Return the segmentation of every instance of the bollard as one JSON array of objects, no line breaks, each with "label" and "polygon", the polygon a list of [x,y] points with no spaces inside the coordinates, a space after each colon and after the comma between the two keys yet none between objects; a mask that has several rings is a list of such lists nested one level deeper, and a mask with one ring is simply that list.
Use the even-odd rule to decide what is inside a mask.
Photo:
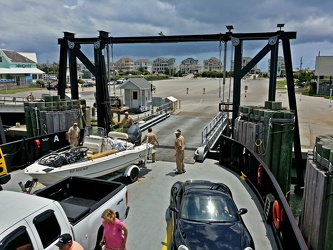
[{"label": "bollard", "polygon": [[92,112],[92,117],[95,117],[96,115],[96,108],[94,107],[93,106],[91,110]]},{"label": "bollard", "polygon": [[187,93],[188,95],[188,90],[190,89],[186,88]]},{"label": "bollard", "polygon": [[179,109],[181,109],[181,99],[179,99]]},{"label": "bollard", "polygon": [[[86,106],[86,117],[85,118],[86,122],[86,126],[91,126],[91,113],[93,112],[90,112],[91,107],[90,109],[89,105],[87,108]],[[92,110],[94,109],[96,108],[92,108]]]},{"label": "bollard", "polygon": [[205,88],[203,88],[203,94],[205,94]]}]

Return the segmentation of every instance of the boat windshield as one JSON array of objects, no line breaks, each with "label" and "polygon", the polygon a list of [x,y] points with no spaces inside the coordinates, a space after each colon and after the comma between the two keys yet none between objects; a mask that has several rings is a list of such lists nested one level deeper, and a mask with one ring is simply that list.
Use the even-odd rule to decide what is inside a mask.
[{"label": "boat windshield", "polygon": [[93,135],[96,136],[105,137],[105,129],[101,127],[96,127],[88,126],[85,128],[84,134],[85,138],[87,136]]}]

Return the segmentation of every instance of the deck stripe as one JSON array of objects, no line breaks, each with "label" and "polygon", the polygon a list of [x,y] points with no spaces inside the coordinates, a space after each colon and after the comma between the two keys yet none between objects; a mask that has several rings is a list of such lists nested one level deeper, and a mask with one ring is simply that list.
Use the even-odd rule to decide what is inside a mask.
[{"label": "deck stripe", "polygon": [[167,250],[169,249],[169,245],[171,241],[172,231],[172,221],[170,218],[168,226],[167,234],[165,238],[164,243],[162,247],[162,250]]}]

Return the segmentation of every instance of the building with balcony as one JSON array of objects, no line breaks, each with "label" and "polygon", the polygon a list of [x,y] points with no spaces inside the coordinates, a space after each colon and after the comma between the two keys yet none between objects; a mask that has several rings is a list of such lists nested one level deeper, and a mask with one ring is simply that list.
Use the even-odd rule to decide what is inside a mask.
[{"label": "building with balcony", "polygon": [[192,58],[188,58],[184,60],[183,60],[179,66],[179,72],[182,73],[186,74],[195,73],[200,73],[202,68],[202,67],[199,63],[199,61]]},{"label": "building with balcony", "polygon": [[141,70],[151,73],[153,72],[153,62],[147,59],[139,59],[134,62],[134,66],[135,70]]},{"label": "building with balcony", "polygon": [[212,57],[208,59],[203,61],[203,71],[213,71],[220,72],[224,71],[224,68],[220,60],[219,61],[216,57]]},{"label": "building with balcony", "polygon": [[159,57],[153,61],[153,73],[163,73],[167,70],[166,69],[170,70],[174,70],[176,67],[176,63],[175,65],[176,59],[174,58],[167,58]]},{"label": "building with balcony", "polygon": [[135,69],[134,64],[134,60],[131,58],[122,58],[120,59],[114,63],[114,69],[119,72],[121,71],[126,72],[134,71]]}]

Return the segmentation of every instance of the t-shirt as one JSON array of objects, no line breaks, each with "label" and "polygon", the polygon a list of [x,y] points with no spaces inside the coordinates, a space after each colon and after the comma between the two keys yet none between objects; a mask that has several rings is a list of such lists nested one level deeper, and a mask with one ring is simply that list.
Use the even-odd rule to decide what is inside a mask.
[{"label": "t-shirt", "polygon": [[178,150],[180,147],[180,150],[184,150],[185,146],[185,140],[183,136],[181,135],[178,137],[176,137],[174,146],[175,150]]},{"label": "t-shirt", "polygon": [[69,128],[68,133],[70,137],[71,138],[75,138],[73,139],[78,138],[79,138],[80,133],[80,129],[78,127],[74,128],[74,126],[73,126]]},{"label": "t-shirt", "polygon": [[80,244],[75,241],[73,241],[72,248],[71,246],[70,250],[83,250],[83,248]]},{"label": "t-shirt", "polygon": [[124,240],[124,236],[123,235],[122,230],[125,225],[122,221],[116,218],[115,217],[114,223],[109,223],[104,220],[103,220],[102,224],[104,228],[104,234],[106,238],[106,244],[105,246],[109,248],[119,248]]},{"label": "t-shirt", "polygon": [[128,116],[129,117],[124,117],[121,123],[123,124],[123,127],[128,128],[132,125],[134,124],[134,122],[132,118]]}]

